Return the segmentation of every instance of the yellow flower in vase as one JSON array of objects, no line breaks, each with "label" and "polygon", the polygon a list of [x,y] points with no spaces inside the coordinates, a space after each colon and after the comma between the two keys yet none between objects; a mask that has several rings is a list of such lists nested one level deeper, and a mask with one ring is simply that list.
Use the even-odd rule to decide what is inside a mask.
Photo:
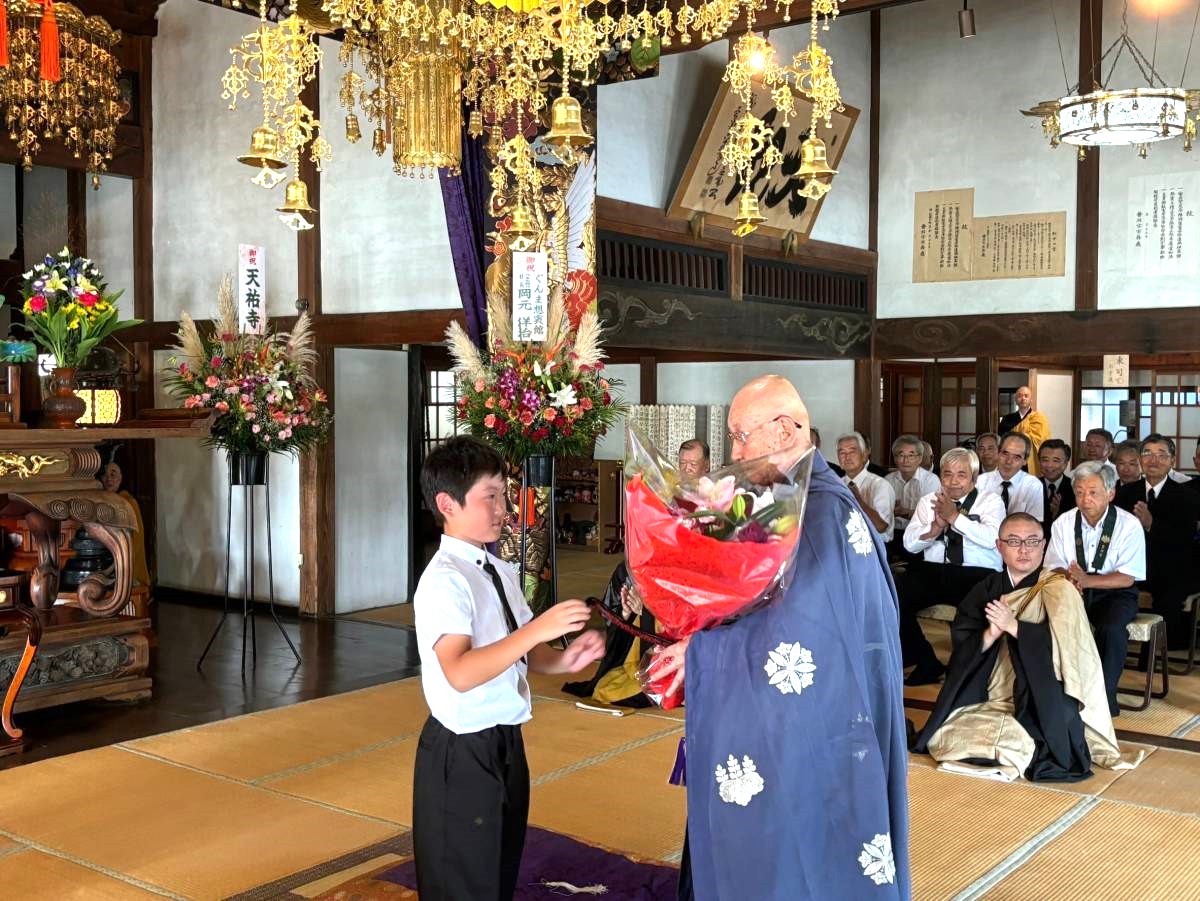
[{"label": "yellow flower in vase", "polygon": [[63,291],[67,290],[67,284],[57,272],[53,272],[46,280],[45,291]]}]

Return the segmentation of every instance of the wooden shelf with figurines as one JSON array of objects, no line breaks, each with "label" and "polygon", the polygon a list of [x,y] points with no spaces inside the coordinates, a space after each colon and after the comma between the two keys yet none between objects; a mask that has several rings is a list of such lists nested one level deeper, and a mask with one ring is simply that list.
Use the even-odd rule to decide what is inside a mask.
[{"label": "wooden shelf with figurines", "polygon": [[615,514],[617,507],[617,492],[621,490],[619,462],[587,459],[568,459],[558,461],[556,468],[556,501],[557,517],[556,542],[560,548],[601,551],[602,547],[600,524],[609,521]]}]

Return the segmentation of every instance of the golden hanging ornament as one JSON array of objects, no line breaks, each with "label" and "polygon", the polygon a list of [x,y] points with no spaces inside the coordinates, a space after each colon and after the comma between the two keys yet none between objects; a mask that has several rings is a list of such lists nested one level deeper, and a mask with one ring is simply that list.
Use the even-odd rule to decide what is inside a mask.
[{"label": "golden hanging ornament", "polygon": [[757,229],[758,225],[765,221],[765,217],[760,212],[758,197],[753,191],[746,189],[739,194],[738,201],[738,210],[732,231],[735,236],[740,238],[748,235]]},{"label": "golden hanging ornament", "polygon": [[566,147],[573,148],[590,146],[594,138],[583,127],[581,104],[573,97],[564,94],[555,100],[551,108],[551,128],[544,138],[547,143],[560,148]]},{"label": "golden hanging ornament", "polygon": [[309,203],[307,185],[298,177],[294,177],[287,182],[285,189],[285,200],[283,205],[277,209],[282,222],[294,231],[307,230],[313,228],[314,224],[309,218],[317,212]]},{"label": "golden hanging ornament", "polygon": [[800,168],[796,171],[796,176],[804,180],[805,184],[799,191],[801,195],[811,199],[819,199],[829,192],[831,179],[838,173],[828,164],[826,144],[819,138],[811,135],[802,144],[802,160]]}]

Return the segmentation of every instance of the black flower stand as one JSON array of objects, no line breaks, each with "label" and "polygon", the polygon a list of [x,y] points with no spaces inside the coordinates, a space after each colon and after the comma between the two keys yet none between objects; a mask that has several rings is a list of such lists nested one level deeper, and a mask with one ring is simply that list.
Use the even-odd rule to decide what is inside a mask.
[{"label": "black flower stand", "polygon": [[245,671],[247,636],[247,623],[250,631],[252,667],[256,666],[256,619],[253,608],[254,594],[255,519],[254,487],[262,487],[265,500],[269,613],[299,665],[302,661],[301,657],[277,616],[275,602],[269,485],[269,455],[265,453],[228,453],[230,475],[227,502],[227,539],[223,613],[196,665],[199,670],[230,613],[230,581],[233,502],[235,485],[241,488],[243,516],[242,556],[243,570],[241,598],[242,610],[241,671]]}]

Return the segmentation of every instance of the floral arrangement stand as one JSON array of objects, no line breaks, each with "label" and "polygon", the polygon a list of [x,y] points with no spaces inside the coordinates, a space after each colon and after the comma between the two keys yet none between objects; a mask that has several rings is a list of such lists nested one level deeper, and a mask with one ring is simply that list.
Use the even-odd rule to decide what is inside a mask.
[{"label": "floral arrangement stand", "polygon": [[253,488],[264,487],[269,613],[299,665],[302,658],[277,617],[274,591],[269,480],[269,455],[279,453],[296,454],[317,447],[327,436],[333,420],[325,393],[317,386],[311,374],[317,361],[310,317],[302,312],[290,333],[242,332],[231,276],[226,276],[219,287],[217,316],[212,331],[203,336],[188,312],[181,313],[178,343],[165,379],[169,390],[189,410],[211,410],[215,417],[208,443],[226,451],[229,469],[226,563],[223,613],[195,667],[200,669],[230,613],[230,579],[234,487],[241,487],[243,523],[242,645],[241,664],[245,671],[247,625],[251,634],[252,667],[257,663],[254,605],[254,569],[257,523]]},{"label": "floral arrangement stand", "polygon": [[255,592],[254,565],[256,546],[256,511],[254,487],[262,487],[264,494],[269,614],[299,665],[303,659],[278,618],[275,603],[269,474],[270,455],[265,452],[228,452],[229,478],[227,505],[227,533],[223,607],[222,615],[196,664],[199,671],[231,612],[230,578],[232,558],[232,526],[235,486],[241,489],[243,522],[241,555],[242,565],[241,613],[242,621],[241,650],[241,670],[245,671],[248,623],[251,639],[251,666],[257,667],[256,619],[253,607]]},{"label": "floral arrangement stand", "polygon": [[553,292],[546,308],[545,337],[541,340],[517,340],[514,336],[511,307],[496,297],[506,294],[502,289],[491,296],[488,305],[488,333],[484,348],[476,347],[460,324],[453,322],[447,332],[457,378],[456,422],[497,449],[510,466],[509,489],[512,513],[500,537],[498,555],[519,565],[525,593],[536,615],[556,601],[556,551],[555,459],[559,457],[591,457],[596,438],[617,421],[625,409],[612,398],[613,383],[605,376],[600,323],[594,310],[583,310],[573,322],[563,302],[561,289]]}]

